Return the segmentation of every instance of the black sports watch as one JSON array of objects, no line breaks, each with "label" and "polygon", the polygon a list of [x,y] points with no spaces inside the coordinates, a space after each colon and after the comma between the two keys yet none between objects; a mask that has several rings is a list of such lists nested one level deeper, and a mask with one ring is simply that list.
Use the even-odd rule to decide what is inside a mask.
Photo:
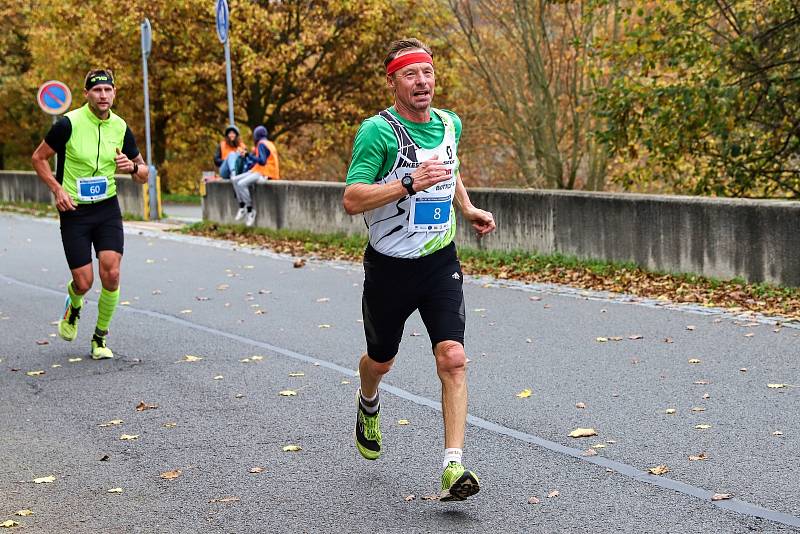
[{"label": "black sports watch", "polygon": [[406,174],[401,180],[402,186],[407,190],[409,195],[412,196],[416,194],[416,192],[413,188],[414,181],[412,175]]}]

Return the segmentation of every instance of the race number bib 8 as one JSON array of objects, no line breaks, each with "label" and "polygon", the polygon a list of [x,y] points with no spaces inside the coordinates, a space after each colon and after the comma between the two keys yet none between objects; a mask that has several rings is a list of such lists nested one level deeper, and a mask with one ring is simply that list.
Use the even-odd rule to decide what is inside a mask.
[{"label": "race number bib 8", "polygon": [[104,199],[107,197],[108,189],[108,178],[104,176],[97,177],[93,177],[77,178],[77,185],[78,201],[94,201]]},{"label": "race number bib 8", "polygon": [[450,226],[450,208],[452,200],[452,195],[439,196],[441,195],[432,196],[414,195],[411,199],[411,206],[410,210],[408,232],[419,232],[440,231],[447,230]]}]

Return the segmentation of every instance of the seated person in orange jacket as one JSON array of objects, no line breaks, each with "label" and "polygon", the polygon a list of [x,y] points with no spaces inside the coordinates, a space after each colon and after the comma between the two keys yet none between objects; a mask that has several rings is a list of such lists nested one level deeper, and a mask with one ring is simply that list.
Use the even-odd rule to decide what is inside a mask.
[{"label": "seated person in orange jacket", "polygon": [[247,172],[231,178],[235,193],[240,205],[235,220],[239,221],[246,217],[246,226],[254,226],[257,212],[253,209],[250,185],[258,183],[264,183],[268,180],[275,180],[280,179],[279,170],[278,155],[274,144],[268,140],[268,132],[264,126],[257,126],[253,132],[255,145],[252,156],[248,154],[248,161],[252,158],[253,166]]},{"label": "seated person in orange jacket", "polygon": [[229,179],[242,171],[246,147],[240,137],[240,132],[236,126],[230,125],[225,129],[224,138],[219,144],[214,155],[214,161],[216,166],[219,170],[219,175],[224,179]]}]

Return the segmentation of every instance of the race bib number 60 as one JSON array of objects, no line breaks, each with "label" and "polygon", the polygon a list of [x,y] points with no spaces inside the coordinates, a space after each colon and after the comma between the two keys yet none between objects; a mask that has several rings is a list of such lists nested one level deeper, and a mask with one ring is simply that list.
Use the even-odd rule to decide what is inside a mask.
[{"label": "race bib number 60", "polygon": [[77,178],[78,200],[83,201],[94,201],[104,199],[107,197],[108,189],[108,181],[107,177],[102,176],[98,177]]}]

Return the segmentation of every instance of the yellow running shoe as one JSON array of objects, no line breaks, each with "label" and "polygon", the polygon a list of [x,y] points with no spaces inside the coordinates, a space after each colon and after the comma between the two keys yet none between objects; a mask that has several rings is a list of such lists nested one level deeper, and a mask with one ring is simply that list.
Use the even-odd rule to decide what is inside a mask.
[{"label": "yellow running shoe", "polygon": [[93,360],[108,359],[113,358],[113,353],[106,345],[105,336],[101,336],[94,334],[91,341],[91,356]]},{"label": "yellow running shoe", "polygon": [[80,316],[81,308],[72,306],[70,298],[66,297],[65,310],[63,316],[58,325],[58,331],[61,338],[67,341],[73,341],[77,336],[78,324]]},{"label": "yellow running shoe", "polygon": [[473,472],[466,470],[461,463],[450,461],[442,474],[442,490],[440,496],[440,501],[461,501],[477,493],[480,488],[479,479]]}]

